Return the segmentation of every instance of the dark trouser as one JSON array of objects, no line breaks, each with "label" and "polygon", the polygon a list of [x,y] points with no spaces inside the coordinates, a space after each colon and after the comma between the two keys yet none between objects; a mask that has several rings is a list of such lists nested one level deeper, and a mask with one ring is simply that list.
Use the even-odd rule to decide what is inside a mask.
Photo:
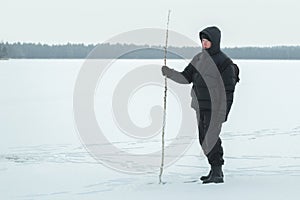
[{"label": "dark trouser", "polygon": [[[199,139],[201,145],[201,147],[204,141],[210,123],[211,115],[211,111],[209,110],[202,110],[200,111],[196,111],[198,123]],[[215,144],[211,150],[207,153],[205,153],[208,159],[209,164],[212,166],[219,166],[224,164],[223,155],[222,141],[221,141],[220,137],[219,137],[214,141],[216,141]],[[219,128],[213,129],[213,130],[218,132],[215,132],[212,134],[219,136],[220,132],[221,130],[221,124],[220,123]]]}]

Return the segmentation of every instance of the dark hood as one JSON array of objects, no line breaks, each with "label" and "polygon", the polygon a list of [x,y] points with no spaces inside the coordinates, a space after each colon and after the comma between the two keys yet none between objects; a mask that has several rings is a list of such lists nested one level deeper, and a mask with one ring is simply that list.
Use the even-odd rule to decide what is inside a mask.
[{"label": "dark hood", "polygon": [[201,36],[202,34],[206,34],[209,38],[209,39],[212,43],[212,44],[211,48],[207,49],[206,49],[210,55],[213,55],[219,52],[220,52],[220,46],[221,32],[217,27],[213,26],[212,27],[208,27],[201,31],[199,34],[200,39],[202,38]]}]

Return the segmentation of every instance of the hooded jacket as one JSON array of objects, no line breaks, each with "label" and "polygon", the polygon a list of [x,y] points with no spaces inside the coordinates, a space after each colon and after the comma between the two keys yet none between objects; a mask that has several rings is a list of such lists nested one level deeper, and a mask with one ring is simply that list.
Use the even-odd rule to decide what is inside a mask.
[{"label": "hooded jacket", "polygon": [[[199,34],[200,39],[202,40],[202,37],[205,33],[205,38],[207,38],[211,41],[212,45],[209,49],[206,49],[212,59],[216,65],[222,77],[226,92],[227,109],[226,116],[226,121],[233,101],[233,97],[235,86],[238,81],[238,69],[237,67],[228,56],[223,53],[220,48],[221,32],[217,27],[208,27],[201,31]],[[181,74],[186,79],[188,83],[193,83],[193,87],[192,89],[196,95],[192,95],[192,106],[194,109],[207,110],[211,110],[211,101],[208,88],[204,80],[200,74],[195,68],[192,63],[200,59],[202,53],[198,53],[193,59]],[[195,104],[196,100],[198,104],[197,108]]]}]

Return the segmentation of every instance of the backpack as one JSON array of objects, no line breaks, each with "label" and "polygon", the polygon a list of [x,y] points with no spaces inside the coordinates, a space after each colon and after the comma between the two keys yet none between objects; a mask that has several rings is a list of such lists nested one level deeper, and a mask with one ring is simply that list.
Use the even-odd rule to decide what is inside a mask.
[{"label": "backpack", "polygon": [[235,71],[236,81],[236,83],[240,81],[239,74],[240,71],[237,65],[233,63]]}]

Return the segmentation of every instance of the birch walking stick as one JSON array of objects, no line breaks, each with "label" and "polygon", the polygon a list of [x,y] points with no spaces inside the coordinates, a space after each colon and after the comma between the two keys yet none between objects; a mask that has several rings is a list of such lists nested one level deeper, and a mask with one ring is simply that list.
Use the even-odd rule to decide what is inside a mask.
[{"label": "birch walking stick", "polygon": [[[164,138],[165,133],[166,117],[166,109],[167,91],[167,78],[165,75],[164,79],[165,85],[164,96],[164,100],[163,107],[164,105],[163,115],[163,119],[162,136],[162,149],[161,162],[159,178],[159,184],[162,184],[162,178],[164,163],[164,147],[165,143]],[[171,11],[169,9],[168,13],[167,26],[166,33],[166,37],[164,51],[164,65],[166,66],[167,51],[168,39],[168,28],[169,24],[170,14]]]}]

